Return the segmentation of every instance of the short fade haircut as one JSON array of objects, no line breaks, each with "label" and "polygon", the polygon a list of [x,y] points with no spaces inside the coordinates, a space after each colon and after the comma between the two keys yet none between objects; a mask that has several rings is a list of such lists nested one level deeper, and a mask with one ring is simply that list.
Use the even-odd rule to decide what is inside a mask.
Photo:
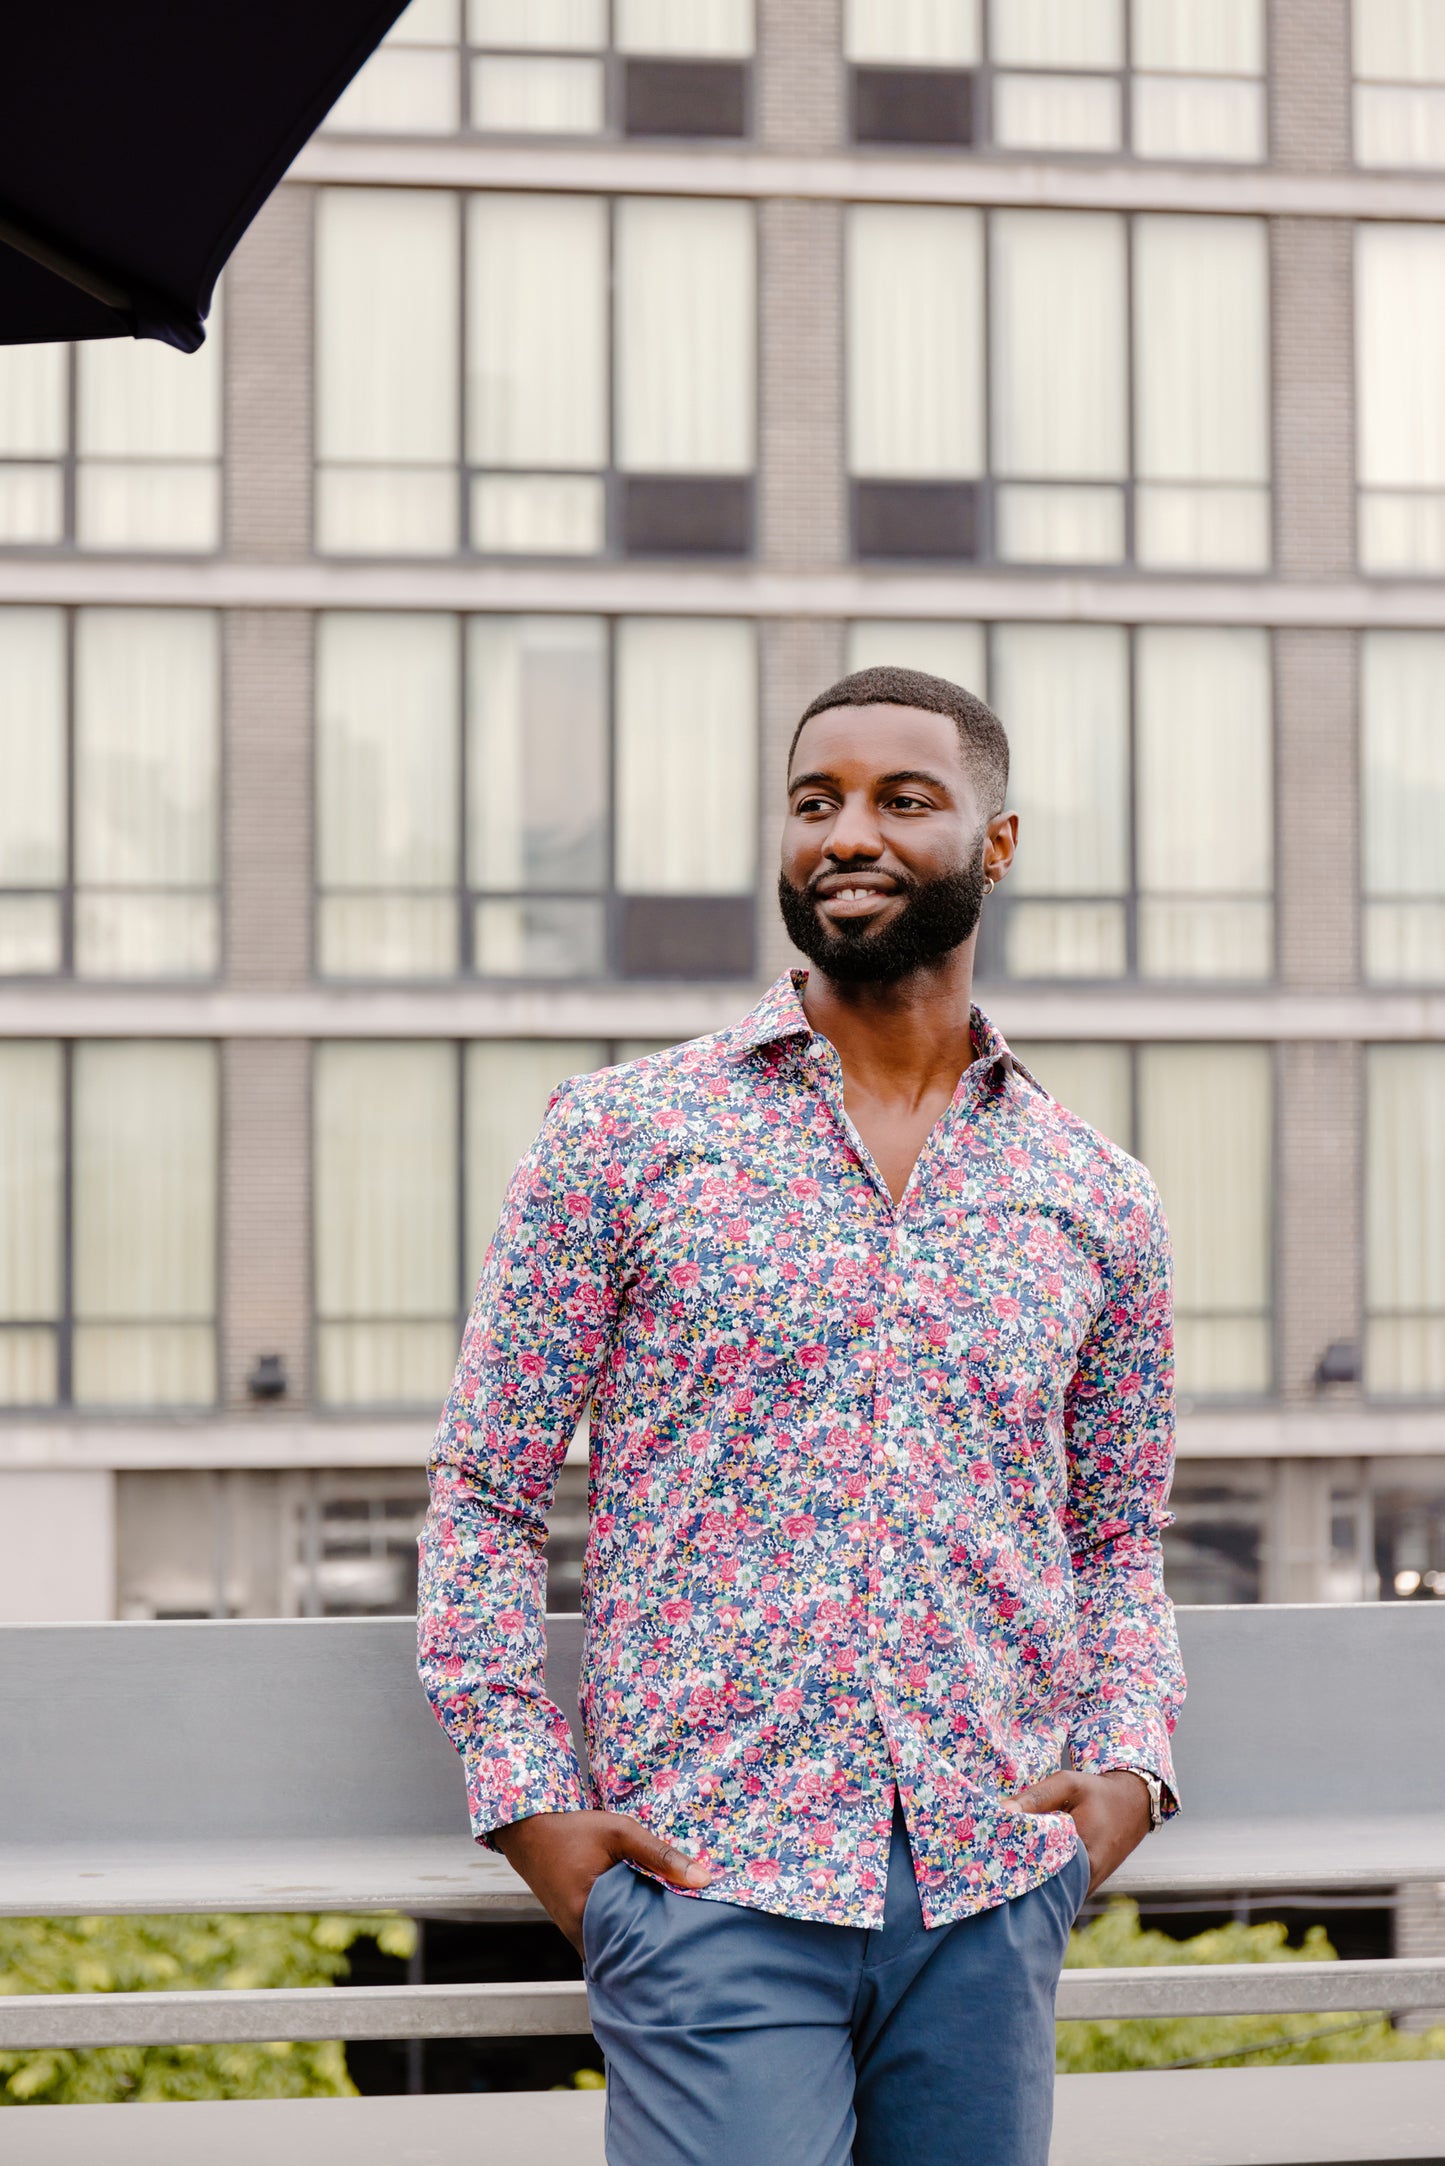
[{"label": "short fade haircut", "polygon": [[1000,720],[982,700],[951,681],[918,671],[889,665],[879,665],[852,672],[815,697],[806,708],[794,732],[788,755],[789,771],[800,733],[808,721],[824,711],[850,706],[890,704],[938,713],[954,720],[966,763],[978,778],[991,818],[1004,809],[1009,773],[1008,737]]}]

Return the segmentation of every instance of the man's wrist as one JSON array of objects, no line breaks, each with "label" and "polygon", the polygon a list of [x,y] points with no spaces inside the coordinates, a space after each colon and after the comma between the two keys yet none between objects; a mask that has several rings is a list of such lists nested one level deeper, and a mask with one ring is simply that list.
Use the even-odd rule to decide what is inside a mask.
[{"label": "man's wrist", "polygon": [[1150,1771],[1132,1766],[1120,1766],[1097,1771],[1102,1774],[1128,1774],[1143,1786],[1147,1794],[1149,1811],[1150,1833],[1155,1832],[1162,1824],[1164,1798],[1162,1779]]}]

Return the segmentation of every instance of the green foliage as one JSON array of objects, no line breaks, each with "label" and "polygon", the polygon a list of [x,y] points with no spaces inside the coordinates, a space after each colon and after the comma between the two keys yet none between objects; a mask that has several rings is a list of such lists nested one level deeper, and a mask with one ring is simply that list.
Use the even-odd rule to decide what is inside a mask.
[{"label": "green foliage", "polygon": [[[339,1915],[199,1915],[195,1916],[0,1920],[0,1994],[300,1987],[332,1984],[349,1971],[347,1952],[358,1939],[373,1938],[384,1953],[406,1959],[415,1946],[415,1927],[407,1918]],[[268,2045],[123,2047],[77,2051],[55,2049],[0,2053],[0,2105],[355,2095],[340,2042]]]},{"label": "green foliage", "polygon": [[[1332,2061],[1405,2060],[1445,2057],[1445,2027],[1422,2033],[1396,2032],[1385,2015],[1313,2014],[1062,2022],[1057,2027],[1057,2067],[1071,2073],[1170,2067],[1193,2062],[1248,2067]],[[1116,1898],[1098,1918],[1072,1934],[1065,1968],[1332,1960],[1336,1954],[1321,1926],[1311,1926],[1300,1948],[1286,1946],[1286,1928],[1282,1923],[1232,1924],[1180,1941],[1140,1926],[1136,1903]]]}]

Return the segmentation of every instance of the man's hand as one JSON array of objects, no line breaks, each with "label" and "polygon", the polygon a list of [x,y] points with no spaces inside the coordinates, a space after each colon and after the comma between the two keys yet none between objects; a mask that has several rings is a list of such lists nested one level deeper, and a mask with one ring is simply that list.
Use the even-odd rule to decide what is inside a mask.
[{"label": "man's hand", "polygon": [[711,1869],[665,1841],[632,1816],[608,1812],[578,1811],[533,1815],[495,1830],[494,1842],[580,1954],[583,1949],[582,1914],[593,1883],[614,1864],[628,1859],[680,1887],[702,1888],[713,1878]]},{"label": "man's hand", "polygon": [[1121,1769],[1102,1774],[1072,1770],[1058,1771],[1003,1801],[1029,1813],[1068,1812],[1074,1819],[1091,1868],[1088,1894],[1093,1895],[1151,1830],[1149,1793],[1144,1783],[1130,1771]]}]

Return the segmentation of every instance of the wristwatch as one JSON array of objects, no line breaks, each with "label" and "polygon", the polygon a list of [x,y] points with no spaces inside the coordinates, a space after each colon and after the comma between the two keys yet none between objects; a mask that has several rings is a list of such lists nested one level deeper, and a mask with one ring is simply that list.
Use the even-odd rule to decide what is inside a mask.
[{"label": "wristwatch", "polygon": [[1133,1774],[1144,1784],[1148,1793],[1150,1818],[1150,1832],[1156,1831],[1162,1824],[1163,1817],[1162,1804],[1163,1785],[1159,1777],[1145,1770],[1135,1767],[1119,1770]]}]

